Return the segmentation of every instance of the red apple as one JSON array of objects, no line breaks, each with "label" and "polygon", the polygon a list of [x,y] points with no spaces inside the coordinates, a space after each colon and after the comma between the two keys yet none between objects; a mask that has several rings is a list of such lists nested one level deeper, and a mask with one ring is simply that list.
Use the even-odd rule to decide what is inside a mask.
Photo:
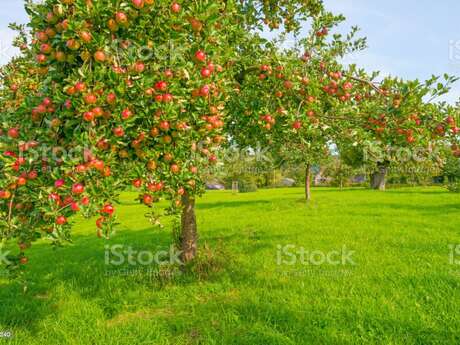
[{"label": "red apple", "polygon": [[61,215],[60,217],[59,215],[56,219],[56,224],[59,225],[63,225],[67,223],[67,221],[66,217]]},{"label": "red apple", "polygon": [[180,3],[179,5],[177,2],[173,2],[171,5],[171,11],[175,13],[179,13],[181,9]]},{"label": "red apple", "polygon": [[72,193],[77,194],[81,194],[83,193],[85,189],[83,185],[84,184],[79,183],[72,185]]}]

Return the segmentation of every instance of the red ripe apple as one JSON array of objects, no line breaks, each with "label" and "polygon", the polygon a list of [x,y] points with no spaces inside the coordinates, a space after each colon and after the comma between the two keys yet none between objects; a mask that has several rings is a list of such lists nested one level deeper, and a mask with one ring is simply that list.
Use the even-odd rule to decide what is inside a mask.
[{"label": "red ripe apple", "polygon": [[95,116],[93,112],[91,111],[89,111],[84,113],[83,117],[85,121],[90,122],[94,120]]},{"label": "red ripe apple", "polygon": [[81,194],[83,193],[85,189],[83,185],[84,184],[79,183],[72,185],[72,193],[77,194]]},{"label": "red ripe apple", "polygon": [[173,2],[171,5],[171,11],[175,13],[179,13],[181,9],[180,3],[179,5],[177,2]]},{"label": "red ripe apple", "polygon": [[179,173],[180,171],[180,167],[176,164],[172,164],[170,168],[171,172],[175,174]]},{"label": "red ripe apple", "polygon": [[107,96],[107,103],[111,105],[115,104],[115,103],[117,99],[116,95],[114,94],[116,93],[109,93]]},{"label": "red ripe apple", "polygon": [[38,54],[36,57],[36,61],[40,64],[44,64],[47,60],[47,59],[46,55],[42,54]]},{"label": "red ripe apple", "polygon": [[92,161],[91,162],[91,166],[95,169],[99,171],[103,171],[105,167],[105,163],[101,160],[96,159]]},{"label": "red ripe apple", "polygon": [[17,128],[10,128],[8,131],[8,136],[13,139],[15,139],[19,137],[19,129]]},{"label": "red ripe apple", "polygon": [[143,182],[141,179],[135,179],[132,183],[135,188],[140,188],[142,186]]},{"label": "red ripe apple", "polygon": [[195,58],[197,61],[204,62],[206,59],[206,53],[201,50],[198,50],[195,54]]},{"label": "red ripe apple", "polygon": [[9,199],[11,197],[11,193],[10,191],[0,190],[0,199]]},{"label": "red ripe apple", "polygon": [[28,178],[31,180],[35,180],[38,176],[38,174],[36,170],[33,170],[28,173]]},{"label": "red ripe apple", "polygon": [[217,163],[218,158],[216,157],[218,156],[212,155],[211,155],[208,160],[209,160],[209,163],[213,164]]},{"label": "red ripe apple", "polygon": [[203,85],[205,86],[201,87],[199,92],[202,97],[207,97],[210,93],[210,87],[207,85]]},{"label": "red ripe apple", "polygon": [[41,53],[45,54],[49,54],[52,50],[52,49],[51,45],[47,43],[43,43],[40,47],[40,49]]},{"label": "red ripe apple", "polygon": [[114,213],[115,209],[114,208],[111,204],[106,204],[101,211],[101,212],[109,215],[110,216]]},{"label": "red ripe apple", "polygon": [[440,126],[439,124],[436,128],[436,133],[439,135],[443,135],[445,134],[445,130],[444,126],[440,124]]},{"label": "red ripe apple", "polygon": [[99,117],[103,115],[104,113],[103,109],[100,107],[95,107],[92,111],[95,117]]},{"label": "red ripe apple", "polygon": [[446,119],[446,121],[449,125],[453,125],[455,124],[455,120],[452,116],[448,116]]},{"label": "red ripe apple", "polygon": [[350,82],[345,82],[343,85],[343,89],[346,90],[351,90],[353,88],[353,84]]},{"label": "red ripe apple", "polygon": [[57,225],[63,225],[67,223],[67,221],[66,217],[61,215],[62,216],[58,216],[56,219],[56,221],[55,221]]},{"label": "red ripe apple", "polygon": [[27,184],[27,179],[24,177],[19,177],[17,180],[17,185],[19,186],[23,186]]},{"label": "red ripe apple", "polygon": [[170,125],[168,121],[161,121],[160,124],[160,129],[164,131],[168,131],[170,129]]},{"label": "red ripe apple", "polygon": [[80,210],[80,208],[77,202],[71,202],[70,205],[71,210],[75,212],[81,211]]},{"label": "red ripe apple", "polygon": [[86,206],[88,206],[90,204],[90,200],[89,197],[85,197],[87,196],[83,197],[80,201],[81,205]]},{"label": "red ripe apple", "polygon": [[105,54],[104,52],[99,50],[94,53],[94,59],[98,62],[104,62],[106,58]]},{"label": "red ripe apple", "polygon": [[174,75],[173,71],[170,69],[168,69],[164,71],[164,74],[166,78],[172,78]]},{"label": "red ripe apple", "polygon": [[293,83],[291,81],[287,80],[286,81],[285,80],[283,84],[285,88],[286,89],[292,89],[293,87]]},{"label": "red ripe apple", "polygon": [[167,90],[168,86],[167,82],[163,81],[160,81],[155,84],[155,89],[159,91],[165,91]]},{"label": "red ripe apple", "polygon": [[124,134],[124,129],[121,127],[117,127],[113,129],[113,132],[116,137],[123,137],[125,133]]},{"label": "red ripe apple", "polygon": [[58,203],[61,199],[62,198],[58,195],[60,194],[54,193],[50,193],[50,195],[48,195],[48,199],[53,200],[53,201]]},{"label": "red ripe apple", "polygon": [[132,0],[132,3],[134,7],[138,9],[142,9],[144,6],[144,0]]},{"label": "red ripe apple", "polygon": [[126,14],[122,12],[117,12],[115,18],[116,22],[119,24],[120,24],[124,25],[128,23],[128,18]]},{"label": "red ripe apple", "polygon": [[295,129],[297,130],[300,129],[302,126],[302,122],[298,120],[294,122],[292,126],[294,130]]},{"label": "red ripe apple", "polygon": [[84,96],[84,100],[86,104],[95,104],[97,101],[97,96],[93,94],[88,94]]},{"label": "red ripe apple", "polygon": [[55,188],[60,188],[65,185],[65,183],[64,179],[60,179],[56,180],[54,184]]},{"label": "red ripe apple", "polygon": [[204,78],[209,78],[211,75],[211,70],[208,68],[203,68],[201,71],[201,76]]},{"label": "red ripe apple", "polygon": [[77,92],[84,92],[86,90],[86,86],[85,83],[81,82],[77,82],[74,87],[74,90]]},{"label": "red ripe apple", "polygon": [[69,39],[66,43],[67,48],[71,49],[72,50],[78,50],[80,48],[80,44],[77,40],[73,39]]},{"label": "red ripe apple", "polygon": [[260,68],[260,69],[262,72],[266,72],[270,71],[270,66],[266,65],[262,65]]},{"label": "red ripe apple", "polygon": [[92,40],[92,36],[90,32],[86,31],[82,31],[80,34],[80,38],[86,43],[88,43]]},{"label": "red ripe apple", "polygon": [[86,166],[82,164],[80,164],[76,166],[75,171],[78,173],[82,173],[86,172]]},{"label": "red ripe apple", "polygon": [[159,129],[157,127],[153,127],[150,132],[150,135],[154,137],[158,136],[159,134]]},{"label": "red ripe apple", "polygon": [[173,101],[173,97],[172,94],[168,93],[167,93],[162,96],[162,102],[167,103],[169,103]]},{"label": "red ripe apple", "polygon": [[122,113],[121,117],[125,120],[129,119],[133,114],[130,109],[126,108],[128,109],[124,109]]},{"label": "red ripe apple", "polygon": [[152,196],[148,194],[144,194],[143,197],[143,203],[146,205],[151,205],[153,202],[153,198]]},{"label": "red ripe apple", "polygon": [[140,73],[142,73],[145,69],[145,64],[141,62],[137,62],[136,64],[135,62],[134,68],[135,72]]},{"label": "red ripe apple", "polygon": [[44,42],[48,41],[48,36],[45,32],[41,31],[39,32],[37,32],[36,37],[39,41]]}]

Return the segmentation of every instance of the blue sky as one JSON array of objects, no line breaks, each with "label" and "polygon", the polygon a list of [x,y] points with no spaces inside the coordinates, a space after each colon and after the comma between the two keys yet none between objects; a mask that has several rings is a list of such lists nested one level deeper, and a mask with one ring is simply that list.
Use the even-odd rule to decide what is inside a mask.
[{"label": "blue sky", "polygon": [[[405,78],[412,78],[426,79],[432,75],[446,73],[460,75],[460,31],[458,27],[458,22],[460,10],[460,0],[450,0],[437,1],[429,0],[388,0],[384,1],[356,0],[324,0],[326,7],[334,13],[343,13],[347,18],[347,22],[339,29],[345,33],[354,24],[361,28],[361,34],[368,37],[369,49],[351,58],[353,62],[369,70],[379,70],[386,74],[396,75]],[[10,48],[13,34],[7,27],[9,22],[27,22],[27,17],[23,9],[23,0],[4,0],[0,8],[0,64],[4,64],[16,52]],[[452,103],[460,98],[460,82],[445,99]]]}]

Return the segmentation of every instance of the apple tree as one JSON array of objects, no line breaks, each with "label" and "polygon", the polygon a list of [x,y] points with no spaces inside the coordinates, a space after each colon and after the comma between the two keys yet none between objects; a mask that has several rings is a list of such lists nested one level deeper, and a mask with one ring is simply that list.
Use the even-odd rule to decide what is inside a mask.
[{"label": "apple tree", "polygon": [[311,165],[319,163],[329,155],[331,146],[337,136],[341,136],[345,130],[352,128],[353,123],[348,123],[347,114],[355,109],[362,99],[361,95],[368,85],[352,79],[342,72],[344,68],[339,62],[340,58],[349,53],[365,48],[365,39],[355,37],[357,31],[356,27],[346,38],[339,35],[330,35],[330,30],[343,20],[343,16],[336,16],[324,11],[313,20],[310,32],[306,38],[300,39],[295,46],[281,51],[276,44],[267,41],[257,61],[258,66],[251,66],[249,61],[240,80],[239,97],[235,97],[231,103],[232,120],[226,122],[232,137],[240,146],[252,146],[261,145],[270,149],[278,158],[291,165],[302,166],[305,171],[305,199],[310,200]]},{"label": "apple tree", "polygon": [[234,85],[242,57],[250,56],[252,31],[265,25],[274,29],[282,25],[287,31],[298,30],[301,21],[319,13],[323,7],[321,1],[249,1],[223,0],[215,1],[91,0],[46,0],[38,4],[26,0],[26,9],[29,15],[32,40],[22,44],[29,53],[24,55],[24,64],[39,75],[31,93],[27,81],[34,75],[22,69],[17,90],[9,84],[14,78],[14,71],[8,71],[2,91],[2,130],[0,138],[3,150],[0,192],[0,211],[2,215],[2,240],[19,240],[21,257],[26,262],[25,250],[39,237],[46,237],[56,244],[70,239],[72,216],[79,212],[88,217],[97,215],[96,225],[98,237],[111,237],[117,216],[116,206],[119,193],[131,185],[139,191],[139,202],[149,208],[148,217],[156,224],[162,211],[156,204],[161,198],[172,201],[166,214],[181,215],[177,223],[177,236],[184,263],[191,261],[197,253],[197,231],[194,198],[204,192],[204,178],[209,167],[216,163],[219,148],[226,138],[223,131],[227,116],[226,105],[235,94]]},{"label": "apple tree", "polygon": [[450,115],[452,109],[443,103],[433,103],[438,97],[448,92],[450,85],[457,79],[446,75],[442,83],[436,76],[424,82],[416,80],[408,81],[389,77],[378,83],[374,82],[377,73],[369,77],[362,71],[358,71],[355,78],[367,83],[369,87],[358,109],[350,114],[350,120],[357,124],[352,136],[342,136],[338,142],[341,151],[345,158],[353,157],[354,164],[365,164],[372,172],[370,177],[371,183],[371,188],[385,190],[385,179],[390,165],[412,165],[416,167],[420,161],[430,159],[436,161],[440,158],[436,153],[438,144],[450,136],[455,136],[459,131],[454,117]]}]

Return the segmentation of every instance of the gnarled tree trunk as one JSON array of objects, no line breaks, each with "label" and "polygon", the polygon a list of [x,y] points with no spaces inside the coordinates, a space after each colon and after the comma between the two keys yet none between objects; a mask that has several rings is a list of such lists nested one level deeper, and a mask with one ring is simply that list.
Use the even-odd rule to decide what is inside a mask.
[{"label": "gnarled tree trunk", "polygon": [[311,200],[311,167],[309,163],[306,167],[306,171],[305,188],[305,194],[307,202]]},{"label": "gnarled tree trunk", "polygon": [[181,252],[182,250],[181,257],[182,263],[186,264],[194,259],[197,253],[197,245],[198,237],[196,220],[195,209],[195,200],[185,193],[182,198],[183,209],[182,213],[181,222],[181,231],[180,238]]},{"label": "gnarled tree trunk", "polygon": [[384,164],[379,164],[377,170],[371,176],[371,187],[372,189],[384,191],[386,187],[386,178],[388,166]]}]

